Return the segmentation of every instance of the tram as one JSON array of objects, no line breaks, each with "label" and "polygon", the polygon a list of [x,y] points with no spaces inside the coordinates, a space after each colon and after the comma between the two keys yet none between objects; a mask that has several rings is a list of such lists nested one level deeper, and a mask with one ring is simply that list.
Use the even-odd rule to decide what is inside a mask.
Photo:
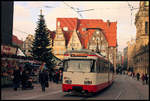
[{"label": "tram", "polygon": [[64,57],[63,67],[64,66],[63,76],[62,91],[65,92],[71,92],[76,91],[82,93],[95,93],[107,87],[113,83],[113,79],[114,79],[113,75],[113,71],[112,64],[103,56],[97,53],[87,50],[83,49],[85,50],[73,50],[65,52]]}]

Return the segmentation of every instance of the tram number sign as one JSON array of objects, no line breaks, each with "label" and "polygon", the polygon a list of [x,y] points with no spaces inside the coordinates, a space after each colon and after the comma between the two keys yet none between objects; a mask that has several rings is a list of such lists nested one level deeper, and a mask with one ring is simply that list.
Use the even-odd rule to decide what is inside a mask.
[{"label": "tram number sign", "polygon": [[71,57],[87,57],[87,54],[71,54]]}]

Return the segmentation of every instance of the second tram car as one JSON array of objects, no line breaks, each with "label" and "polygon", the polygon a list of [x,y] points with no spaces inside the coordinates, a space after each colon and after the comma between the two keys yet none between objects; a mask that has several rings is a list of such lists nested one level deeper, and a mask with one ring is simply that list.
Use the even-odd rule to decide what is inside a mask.
[{"label": "second tram car", "polygon": [[[64,64],[63,79],[62,88],[63,92],[70,92],[75,91],[83,93],[94,93],[99,91],[103,89],[112,84],[113,80],[113,72],[112,65],[106,58],[99,54],[91,51],[89,50],[73,50],[71,51],[67,51],[64,55]],[[109,68],[110,67],[112,68]]]}]

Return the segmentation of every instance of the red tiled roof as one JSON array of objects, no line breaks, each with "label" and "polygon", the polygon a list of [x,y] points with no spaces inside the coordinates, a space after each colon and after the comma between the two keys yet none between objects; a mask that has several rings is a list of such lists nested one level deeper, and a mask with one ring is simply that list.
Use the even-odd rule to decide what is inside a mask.
[{"label": "red tiled roof", "polygon": [[22,45],[23,43],[23,41],[18,39],[17,36],[13,35],[12,40],[12,42],[18,45]]},{"label": "red tiled roof", "polygon": [[[87,48],[87,44],[89,40],[92,36],[92,35],[95,30],[93,29],[89,29],[88,31],[84,31],[81,29],[86,28],[99,28],[103,30],[101,31],[103,31],[107,41],[108,41],[109,46],[111,46],[116,47],[117,43],[117,35],[116,37],[117,31],[116,32],[117,28],[117,22],[110,22],[109,26],[108,28],[107,22],[102,21],[104,20],[98,19],[85,19],[69,18],[57,18],[57,24],[59,20],[60,24],[60,26],[63,30],[63,27],[68,27],[68,31],[63,31],[64,33],[64,35],[66,39],[66,45],[67,45],[72,35],[73,30],[76,29],[80,34],[78,35],[82,45],[83,45],[84,48]],[[56,28],[58,27],[56,24]]]},{"label": "red tiled roof", "polygon": [[[73,30],[77,28],[77,18],[57,18],[57,23],[59,21],[60,23],[60,27],[61,27],[64,34],[64,35],[66,42],[66,47],[67,45],[68,44],[73,32]],[[63,28],[64,27],[68,27],[68,31],[64,31]],[[57,24],[56,22],[56,28],[58,28]]]}]

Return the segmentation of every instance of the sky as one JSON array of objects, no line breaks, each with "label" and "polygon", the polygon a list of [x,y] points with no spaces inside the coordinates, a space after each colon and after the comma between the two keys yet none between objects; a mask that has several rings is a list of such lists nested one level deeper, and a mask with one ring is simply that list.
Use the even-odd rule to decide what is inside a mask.
[{"label": "sky", "polygon": [[[61,17],[70,17],[74,18],[76,17],[79,19],[101,19],[105,22],[110,19],[110,22],[117,22],[117,35],[118,51],[123,51],[123,50],[127,45],[127,41],[130,41],[132,37],[134,39],[136,35],[136,27],[134,23],[135,19],[135,14],[137,13],[138,9],[130,10],[130,8],[128,4],[133,6],[135,8],[139,8],[139,1],[90,1],[41,1],[14,1],[14,8],[13,27],[13,34],[17,36],[19,39],[24,41],[26,37],[30,34],[33,35],[35,34],[35,30],[37,26],[37,22],[39,18],[40,12],[41,8],[42,9],[42,13],[44,16],[48,29],[53,30],[51,31],[56,30],[56,18]],[[81,17],[79,14],[69,7],[65,4],[67,4],[72,7],[76,10],[81,10],[94,9],[89,11],[81,12],[79,13],[83,16]]]}]

